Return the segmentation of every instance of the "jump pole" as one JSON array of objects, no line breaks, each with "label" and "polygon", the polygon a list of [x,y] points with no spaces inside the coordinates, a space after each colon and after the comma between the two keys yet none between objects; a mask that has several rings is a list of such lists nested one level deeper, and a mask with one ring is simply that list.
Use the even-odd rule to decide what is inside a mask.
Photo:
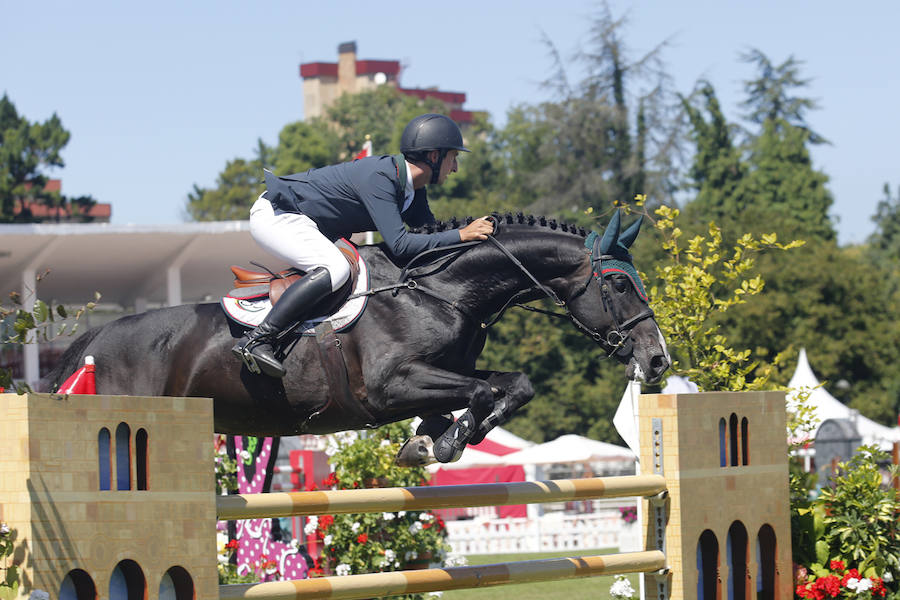
[{"label": "jump pole", "polygon": [[331,514],[344,514],[508,505],[636,496],[654,496],[666,490],[666,483],[663,475],[644,475],[545,481],[443,486],[429,486],[398,488],[374,488],[364,489],[229,495],[216,497],[217,519],[226,520]]},{"label": "jump pole", "polygon": [[535,582],[625,573],[658,571],[666,567],[666,557],[660,550],[571,558],[558,558],[474,566],[364,574],[339,577],[326,577],[301,580],[220,586],[220,600],[249,599],[283,600],[334,599],[352,600],[395,595],[487,587],[506,584]]}]

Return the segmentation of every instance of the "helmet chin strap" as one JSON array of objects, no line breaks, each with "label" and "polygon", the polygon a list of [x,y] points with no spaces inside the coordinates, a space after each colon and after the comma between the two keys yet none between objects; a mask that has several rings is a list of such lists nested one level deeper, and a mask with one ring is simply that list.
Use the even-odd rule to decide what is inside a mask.
[{"label": "helmet chin strap", "polygon": [[439,157],[436,163],[434,163],[426,157],[423,161],[430,168],[432,173],[431,175],[430,184],[434,184],[438,182],[443,161],[448,151],[444,149],[439,150]]}]

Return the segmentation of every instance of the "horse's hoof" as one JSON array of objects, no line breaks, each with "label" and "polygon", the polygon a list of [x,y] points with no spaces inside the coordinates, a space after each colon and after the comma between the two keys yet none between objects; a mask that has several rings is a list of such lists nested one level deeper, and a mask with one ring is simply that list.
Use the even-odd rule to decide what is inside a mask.
[{"label": "horse's hoof", "polygon": [[408,467],[425,466],[437,462],[433,452],[433,441],[431,437],[426,435],[417,435],[408,439],[399,450],[395,459],[395,463],[399,466]]}]

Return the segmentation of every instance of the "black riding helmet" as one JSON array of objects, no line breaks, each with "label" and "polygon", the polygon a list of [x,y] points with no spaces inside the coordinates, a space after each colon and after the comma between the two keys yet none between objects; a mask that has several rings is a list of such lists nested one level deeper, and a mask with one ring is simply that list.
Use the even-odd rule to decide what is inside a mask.
[{"label": "black riding helmet", "polygon": [[[462,134],[457,124],[451,119],[444,115],[429,113],[414,118],[406,126],[401,137],[401,151],[408,159],[424,162],[432,171],[431,183],[436,183],[438,179],[443,160],[449,150],[469,151],[463,144]],[[439,158],[435,164],[427,158],[427,153],[434,150],[439,151]]]}]

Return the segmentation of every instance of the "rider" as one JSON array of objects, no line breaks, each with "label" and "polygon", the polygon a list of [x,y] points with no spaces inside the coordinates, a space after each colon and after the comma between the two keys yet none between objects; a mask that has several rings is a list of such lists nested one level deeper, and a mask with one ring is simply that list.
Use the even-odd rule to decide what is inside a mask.
[{"label": "rider", "polygon": [[286,328],[309,317],[308,310],[344,284],[350,276],[349,264],[333,242],[357,232],[379,230],[391,254],[400,259],[408,259],[425,250],[467,241],[484,240],[493,230],[493,224],[485,218],[475,220],[463,229],[416,235],[406,230],[404,223],[416,227],[435,222],[427,201],[425,184],[442,184],[451,172],[457,172],[457,156],[460,151],[467,152],[457,124],[445,115],[425,114],[415,118],[405,127],[401,139],[401,155],[373,156],[281,177],[265,171],[266,189],[250,210],[250,234],[262,248],[308,274],[287,289],[262,323],[246,334],[231,350],[256,373],[255,365],[270,377],[284,377],[285,369],[275,355],[273,341]]}]

